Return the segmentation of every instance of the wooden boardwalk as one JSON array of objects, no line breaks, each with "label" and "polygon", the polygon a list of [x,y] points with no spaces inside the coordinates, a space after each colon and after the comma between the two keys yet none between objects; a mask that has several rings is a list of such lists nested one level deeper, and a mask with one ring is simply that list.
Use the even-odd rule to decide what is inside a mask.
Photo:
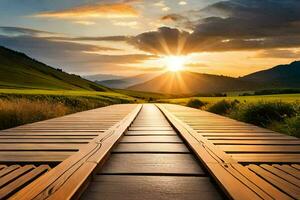
[{"label": "wooden boardwalk", "polygon": [[202,111],[181,106],[164,104],[146,104],[142,105],[132,104],[115,105],[9,129],[0,132],[0,199],[77,199],[225,199],[300,199],[300,140],[293,137],[287,136],[254,126]]}]

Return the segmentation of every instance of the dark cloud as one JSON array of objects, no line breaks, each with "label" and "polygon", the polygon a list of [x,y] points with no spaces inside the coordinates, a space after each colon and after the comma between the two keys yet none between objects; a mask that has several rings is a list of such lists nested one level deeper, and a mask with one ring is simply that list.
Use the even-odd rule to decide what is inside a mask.
[{"label": "dark cloud", "polygon": [[129,36],[106,36],[100,37],[102,36],[96,37],[74,37],[62,36],[62,34],[51,32],[44,31],[26,28],[20,27],[0,27],[0,35],[11,36],[24,36],[39,37],[43,37],[44,39],[55,40],[75,41],[115,41],[117,42],[122,41],[126,41],[131,37]]},{"label": "dark cloud", "polygon": [[[228,1],[224,1],[213,4],[197,12],[203,12],[210,13],[210,17],[201,18],[197,20],[193,29],[192,33],[164,27],[157,30],[139,35],[131,43],[138,48],[152,53],[161,54],[177,54],[179,49],[181,54],[186,54],[195,52],[216,51],[231,51],[284,48],[300,47],[300,0],[232,0]],[[173,14],[162,17],[165,20],[181,21],[185,18],[180,15]],[[186,41],[183,49],[180,41]],[[166,49],[164,44],[168,44],[169,49]]]},{"label": "dark cloud", "polygon": [[180,54],[181,50],[180,51],[181,47],[184,48],[184,46],[186,39],[189,35],[189,33],[187,32],[178,30],[178,29],[166,27],[161,27],[156,31],[146,32],[139,35],[130,39],[129,43],[141,50],[155,54]]},{"label": "dark cloud", "polygon": [[115,41],[117,42],[122,41],[126,41],[130,39],[130,36],[107,36],[105,37],[83,37],[71,38],[72,40],[85,41],[113,41],[111,42]]},{"label": "dark cloud", "polygon": [[0,27],[0,36],[1,34],[4,35],[16,36],[21,35],[34,36],[45,35],[57,35],[51,32],[36,30],[27,28],[17,27]]}]

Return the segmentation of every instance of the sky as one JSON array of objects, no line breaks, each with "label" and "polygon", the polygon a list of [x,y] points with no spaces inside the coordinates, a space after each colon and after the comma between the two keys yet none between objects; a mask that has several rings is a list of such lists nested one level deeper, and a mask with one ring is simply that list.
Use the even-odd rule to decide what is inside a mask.
[{"label": "sky", "polygon": [[129,76],[145,73],[156,73],[166,69],[166,58],[176,57],[183,58],[185,70],[193,71],[201,73],[219,74],[237,77],[260,70],[266,69],[279,64],[286,64],[300,59],[300,0],[229,0],[225,1],[215,0],[63,0],[0,0],[0,45],[23,52],[32,57],[56,68],[60,68],[68,72],[81,75],[106,74]]}]

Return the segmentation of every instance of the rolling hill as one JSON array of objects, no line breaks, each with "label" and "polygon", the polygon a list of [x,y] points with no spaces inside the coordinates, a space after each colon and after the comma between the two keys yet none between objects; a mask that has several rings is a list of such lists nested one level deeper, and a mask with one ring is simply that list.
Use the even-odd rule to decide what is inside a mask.
[{"label": "rolling hill", "polygon": [[295,61],[290,64],[284,65],[279,65],[267,70],[259,71],[240,78],[240,80],[249,81],[263,84],[266,88],[300,88],[300,61]]},{"label": "rolling hill", "polygon": [[259,87],[258,85],[251,82],[230,77],[213,75],[207,74],[203,74],[192,72],[183,71],[179,73],[167,72],[150,80],[143,83],[132,86],[128,88],[129,90],[142,91],[170,94],[186,94],[209,93],[213,93],[233,91],[253,90]]},{"label": "rolling hill", "polygon": [[83,78],[84,78],[91,81],[100,81],[113,80],[127,78],[123,76],[119,76],[110,74],[93,74],[95,75],[91,75],[83,76]]},{"label": "rolling hill", "polygon": [[99,81],[95,81],[98,83],[105,86],[112,88],[121,89],[125,89],[131,86],[141,83],[145,82],[152,79],[153,78],[159,74],[155,73],[148,73],[146,74],[142,74],[135,76],[126,78],[111,80]]},{"label": "rolling hill", "polygon": [[31,58],[22,53],[11,50],[4,47],[0,46],[0,88],[7,88],[42,89],[65,90],[77,90],[100,91],[110,91],[110,89],[93,82],[84,79],[79,76],[66,73],[59,69],[56,69],[46,65]]},{"label": "rolling hill", "polygon": [[243,77],[237,78],[207,74],[203,74],[192,72],[182,72],[178,73],[168,72],[148,81],[128,87],[127,89],[139,91],[173,94],[201,94],[214,93],[239,91],[271,89],[290,88],[300,88],[300,61],[295,61],[290,64],[284,65],[279,65],[270,69],[256,72]]}]

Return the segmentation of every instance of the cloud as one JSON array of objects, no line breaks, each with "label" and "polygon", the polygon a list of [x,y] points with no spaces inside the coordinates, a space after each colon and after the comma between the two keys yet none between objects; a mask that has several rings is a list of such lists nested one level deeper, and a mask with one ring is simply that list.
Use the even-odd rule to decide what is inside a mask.
[{"label": "cloud", "polygon": [[160,20],[164,22],[173,24],[177,27],[185,28],[189,29],[193,29],[194,25],[193,22],[191,22],[189,18],[180,14],[173,13],[171,14],[165,15],[160,18]]},{"label": "cloud", "polygon": [[105,41],[114,42],[127,41],[132,36],[105,36],[85,37],[72,37],[66,36],[62,34],[51,32],[44,31],[26,28],[20,27],[0,27],[0,35],[5,36],[13,37],[20,36],[24,36],[39,37],[50,40],[72,41]]},{"label": "cloud", "polygon": [[33,15],[34,17],[43,18],[65,19],[74,19],[78,20],[80,19],[105,18],[129,18],[138,17],[138,12],[132,5],[125,3],[111,3],[109,4],[100,4],[84,5],[67,9],[55,11],[43,12]]},{"label": "cloud", "polygon": [[23,52],[36,59],[46,63],[52,66],[62,68],[66,71],[74,73],[91,73],[93,72],[98,73],[103,70],[118,69],[124,64],[135,64],[142,63],[143,61],[155,58],[155,56],[143,54],[123,55],[108,55],[104,53],[107,51],[114,51],[119,49],[109,47],[105,47],[94,45],[78,43],[79,42],[68,42],[48,39],[46,38],[21,35],[23,36],[10,36],[0,35],[0,44],[6,47]]},{"label": "cloud", "polygon": [[78,21],[74,21],[74,23],[82,25],[90,26],[91,25],[95,25],[96,23],[91,21],[87,21],[82,20]]},{"label": "cloud", "polygon": [[2,26],[4,27],[0,27],[0,35],[14,36],[18,36],[23,35],[39,37],[46,36],[56,36],[60,35],[55,33],[44,31],[36,30],[27,28],[17,27],[6,27]]},{"label": "cloud", "polygon": [[256,58],[286,58],[299,59],[300,57],[300,50],[281,49],[273,49],[269,50],[265,50],[260,52],[256,55]]},{"label": "cloud", "polygon": [[80,37],[70,38],[66,38],[64,39],[69,40],[86,41],[107,41],[114,42],[127,41],[132,37],[128,36],[103,36],[105,37],[99,36],[101,37]]},{"label": "cloud", "polygon": [[183,5],[187,5],[187,2],[185,1],[182,1],[178,2],[178,5],[185,6]]},{"label": "cloud", "polygon": [[128,27],[131,28],[135,29],[138,28],[138,22],[136,21],[113,21],[113,25],[118,26]]},{"label": "cloud", "polygon": [[[209,17],[201,17],[192,23],[192,32],[190,33],[177,29],[173,29],[164,27],[152,32],[147,32],[136,36],[135,40],[132,44],[138,48],[148,52],[159,54],[178,54],[178,50],[182,54],[187,54],[195,52],[208,52],[231,51],[254,50],[282,48],[291,48],[300,47],[300,1],[296,0],[287,0],[283,1],[273,0],[230,0],[216,3],[198,11],[200,13],[209,13]],[[162,17],[161,20],[167,20],[175,22],[181,22],[186,21],[191,23],[187,18],[179,14],[171,14]],[[184,45],[181,41],[185,41]]]},{"label": "cloud", "polygon": [[189,34],[187,32],[172,28],[166,27],[162,27],[155,31],[146,32],[131,38],[128,42],[129,42],[129,44],[133,45],[137,48],[144,51],[159,55],[160,54],[164,54],[168,55],[173,54],[180,54],[182,50],[184,47],[185,42]]}]

